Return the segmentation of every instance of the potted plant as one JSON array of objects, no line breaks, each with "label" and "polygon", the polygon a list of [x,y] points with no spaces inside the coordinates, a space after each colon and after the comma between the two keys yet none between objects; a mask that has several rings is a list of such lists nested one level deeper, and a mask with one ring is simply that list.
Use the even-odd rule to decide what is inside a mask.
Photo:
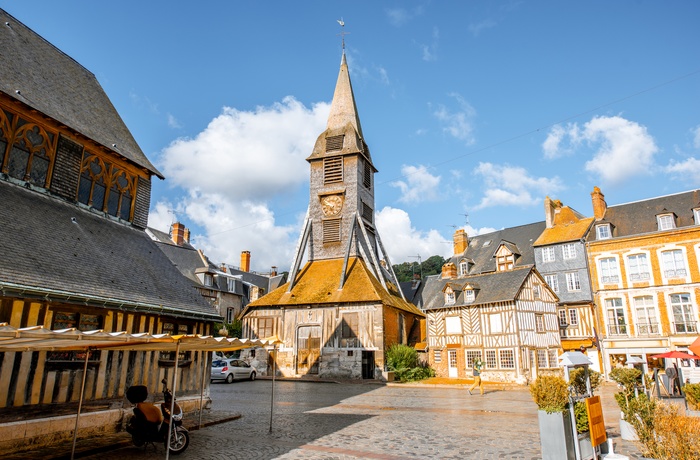
[{"label": "potted plant", "polygon": [[567,383],[562,376],[548,375],[542,375],[537,378],[530,387],[531,396],[538,407],[538,417],[542,455],[543,460],[575,459],[575,453],[571,419],[568,413],[569,388]]},{"label": "potted plant", "polygon": [[641,374],[641,370],[634,368],[614,368],[610,373],[610,378],[617,383],[621,391],[613,395],[621,410],[620,429],[620,435],[623,440],[629,440],[633,441],[638,440],[637,435],[631,423],[634,414],[633,407],[630,407],[630,402],[638,397],[638,385]]}]

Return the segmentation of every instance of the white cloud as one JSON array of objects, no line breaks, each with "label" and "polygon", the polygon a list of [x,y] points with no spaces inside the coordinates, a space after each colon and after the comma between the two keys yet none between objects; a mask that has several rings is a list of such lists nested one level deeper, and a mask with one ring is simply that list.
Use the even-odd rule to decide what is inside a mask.
[{"label": "white cloud", "polygon": [[456,93],[451,93],[450,96],[456,100],[458,105],[458,110],[451,111],[443,105],[438,106],[437,110],[433,113],[436,118],[444,124],[443,131],[459,140],[463,141],[468,145],[472,145],[475,141],[473,133],[474,129],[472,124],[476,114],[475,109],[460,95]]},{"label": "white cloud", "polygon": [[[330,107],[328,103],[319,103],[307,108],[290,96],[269,107],[259,107],[252,111],[243,111],[226,107],[205,129],[192,139],[178,139],[162,151],[158,162],[169,183],[185,191],[184,196],[168,199],[177,203],[177,219],[192,228],[191,243],[215,262],[223,262],[238,265],[242,250],[251,250],[251,265],[256,270],[268,270],[270,266],[290,263],[298,236],[299,226],[281,226],[275,223],[275,215],[270,208],[270,200],[283,198],[309,179],[308,163],[303,160],[311,153],[318,134],[324,131]],[[167,202],[158,202],[149,214],[149,224],[166,232],[174,218],[171,212],[172,206]]]},{"label": "white cloud", "polygon": [[693,133],[693,146],[696,148],[700,149],[700,125],[699,125],[690,131]]},{"label": "white cloud", "polygon": [[176,220],[175,214],[172,205],[166,201],[160,201],[149,211],[148,222],[148,226],[164,232],[168,232],[172,223]]},{"label": "white cloud", "polygon": [[406,181],[396,181],[390,184],[400,189],[402,194],[398,201],[405,203],[418,203],[428,201],[435,201],[439,196],[438,189],[441,180],[441,176],[435,176],[429,173],[426,167],[422,165],[416,166],[402,165],[401,174],[405,177]]},{"label": "white cloud", "polygon": [[700,160],[692,157],[680,162],[671,161],[664,169],[664,171],[672,175],[681,181],[696,186],[700,181]]},{"label": "white cloud", "polygon": [[571,153],[580,148],[583,143],[594,150],[592,157],[585,165],[586,170],[597,175],[602,180],[611,184],[619,184],[635,176],[652,174],[654,163],[654,156],[659,150],[653,138],[642,125],[619,116],[606,117],[600,116],[592,119],[580,128],[576,123],[565,126],[557,125],[553,127],[542,146],[546,158],[553,159]]},{"label": "white cloud", "polygon": [[550,194],[563,189],[563,185],[558,177],[550,178],[542,177],[538,178],[530,176],[524,168],[505,165],[495,165],[491,163],[480,163],[474,172],[484,178],[485,192],[479,204],[472,209],[477,210],[497,206],[532,206],[540,202],[539,196]]},{"label": "white cloud", "polygon": [[436,230],[432,229],[426,232],[418,230],[412,226],[410,218],[407,212],[401,209],[389,207],[385,207],[376,213],[376,223],[378,232],[390,258],[392,264],[415,261],[414,256],[420,255],[424,260],[433,255],[439,255],[446,257],[452,255],[452,246],[451,239],[446,239]]},{"label": "white cloud", "polygon": [[418,6],[410,10],[403,8],[389,8],[385,9],[385,11],[391,24],[397,27],[399,27],[405,24],[415,17],[421,15],[423,12],[423,6]]},{"label": "white cloud", "polygon": [[439,43],[439,30],[436,26],[435,28],[433,28],[432,40],[430,44],[418,44],[422,51],[422,59],[429,62],[437,60],[437,51]]},{"label": "white cloud", "polygon": [[281,102],[269,107],[259,107],[254,111],[240,111],[234,108],[224,108],[222,114],[212,120],[206,128],[193,139],[186,138],[176,140],[163,150],[159,162],[165,175],[172,184],[188,190],[196,189],[204,193],[216,193],[229,196],[231,201],[244,199],[265,200],[284,192],[308,180],[308,164],[303,160],[312,150],[317,134],[324,131],[329,109],[328,103],[319,103],[308,109],[292,97],[287,97]]},{"label": "white cloud", "polygon": [[478,37],[482,31],[495,27],[497,25],[495,21],[488,19],[477,23],[473,23],[469,24],[468,29],[474,37]]},{"label": "white cloud", "polygon": [[174,129],[178,129],[182,128],[181,124],[179,122],[172,114],[168,113],[167,116],[167,122],[169,127]]}]

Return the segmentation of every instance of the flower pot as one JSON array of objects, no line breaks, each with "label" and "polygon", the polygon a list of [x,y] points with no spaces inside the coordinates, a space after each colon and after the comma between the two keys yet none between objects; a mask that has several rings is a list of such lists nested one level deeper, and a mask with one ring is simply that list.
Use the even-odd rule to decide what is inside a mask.
[{"label": "flower pot", "polygon": [[542,460],[575,460],[574,436],[572,430],[571,419],[568,413],[555,413],[549,414],[542,410],[538,410],[538,418],[540,433],[540,439],[542,455]]},{"label": "flower pot", "polygon": [[638,441],[639,439],[636,432],[635,428],[629,423],[622,419],[620,421],[620,435],[623,440],[630,441]]}]

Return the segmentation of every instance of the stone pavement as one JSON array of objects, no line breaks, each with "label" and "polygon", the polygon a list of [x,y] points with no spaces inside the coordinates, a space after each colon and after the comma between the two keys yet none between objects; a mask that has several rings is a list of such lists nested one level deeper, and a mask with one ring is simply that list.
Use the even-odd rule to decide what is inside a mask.
[{"label": "stone pavement", "polygon": [[[371,459],[388,460],[413,459],[489,459],[497,458],[536,459],[541,458],[536,407],[532,401],[527,387],[488,383],[485,396],[469,395],[465,390],[466,381],[448,385],[434,378],[427,383],[411,384],[343,383],[322,383],[278,380],[275,385],[274,412],[271,423],[270,408],[272,385],[269,380],[211,385],[212,409],[205,417],[209,426],[191,433],[191,446],[177,459],[221,459],[270,460],[274,459],[339,460]],[[146,450],[129,445],[129,437],[122,435],[121,440],[93,439],[84,449],[78,448],[76,458],[111,460],[164,458],[164,446]],[[607,431],[615,445],[615,452],[639,459],[635,444],[619,439],[619,411],[612,395],[617,389],[613,384],[604,384],[601,391]],[[34,452],[34,456],[16,458],[68,458],[65,451],[51,455]],[[186,415],[187,422],[196,424],[196,416]],[[243,416],[232,420],[226,418],[235,412]]]}]

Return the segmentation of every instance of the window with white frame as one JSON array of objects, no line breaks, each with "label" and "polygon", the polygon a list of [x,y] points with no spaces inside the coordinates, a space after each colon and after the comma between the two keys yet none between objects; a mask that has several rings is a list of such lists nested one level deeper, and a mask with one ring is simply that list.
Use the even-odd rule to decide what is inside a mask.
[{"label": "window with white frame", "polygon": [[496,369],[497,367],[497,359],[496,350],[486,350],[485,352],[486,358],[485,362],[486,364],[486,368],[491,369]]},{"label": "window with white frame", "polygon": [[441,362],[441,350],[434,350],[433,352],[434,358],[434,362],[438,363]]},{"label": "window with white frame", "polygon": [[663,215],[657,215],[658,230],[662,231],[663,230],[669,230],[675,228],[675,222],[673,214],[663,214]]},{"label": "window with white frame", "polygon": [[616,257],[607,257],[599,260],[599,270],[601,282],[603,284],[617,284],[620,280],[618,266]]},{"label": "window with white frame", "polygon": [[447,316],[445,319],[446,334],[461,334],[462,332],[461,318],[458,316]]},{"label": "window with white frame", "polygon": [[209,287],[213,286],[213,277],[211,274],[207,273],[205,273],[203,277],[204,283],[205,286]]},{"label": "window with white frame", "polygon": [[596,232],[597,238],[598,240],[607,239],[611,238],[612,234],[611,236],[610,224],[601,224],[596,226]]},{"label": "window with white frame", "polygon": [[569,321],[570,325],[575,326],[577,326],[579,321],[578,320],[578,311],[575,309],[569,309]]},{"label": "window with white frame", "polygon": [[687,272],[685,266],[685,261],[682,249],[676,249],[661,252],[664,277],[667,278],[687,277]]},{"label": "window with white frame", "polygon": [[562,328],[568,325],[567,318],[566,310],[564,309],[560,309],[561,310],[558,310],[559,324]]},{"label": "window with white frame", "polygon": [[567,289],[569,291],[580,291],[581,287],[580,286],[580,281],[578,272],[568,272],[570,273],[566,273]]},{"label": "window with white frame", "polygon": [[503,333],[502,326],[501,318],[500,314],[496,313],[495,314],[491,314],[489,315],[489,319],[490,333],[494,334],[495,333]]},{"label": "window with white frame", "polygon": [[576,250],[576,244],[574,243],[568,243],[570,244],[566,244],[562,245],[563,258],[566,259],[572,259],[576,258],[577,253]]},{"label": "window with white frame", "polygon": [[641,296],[632,298],[636,315],[636,327],[638,335],[650,335],[659,333],[659,327],[656,315],[656,309],[654,304],[654,300],[652,296]]},{"label": "window with white frame", "polygon": [[480,350],[466,350],[465,359],[466,357],[466,368],[469,369],[473,366],[474,361],[478,358],[480,360],[482,360],[482,354]]},{"label": "window with white frame", "polygon": [[545,275],[544,277],[546,282],[552,290],[553,292],[557,293],[559,292],[558,279],[558,278],[556,274],[551,274],[553,275]]},{"label": "window with white frame", "polygon": [[468,302],[473,302],[475,299],[475,291],[472,289],[467,289],[463,291],[464,293],[464,299],[465,303]]},{"label": "window with white frame", "polygon": [[513,349],[499,349],[499,358],[500,368],[505,369],[515,369],[515,364],[514,353]]},{"label": "window with white frame", "polygon": [[466,276],[468,273],[468,262],[465,260],[461,260],[459,264],[460,270],[460,276]]},{"label": "window with white frame", "polygon": [[538,368],[547,368],[548,366],[548,354],[546,349],[538,349],[537,352],[537,364]]},{"label": "window with white frame", "polygon": [[607,323],[608,333],[611,335],[627,335],[627,326],[621,298],[611,298],[605,300],[605,304]]},{"label": "window with white frame", "polygon": [[697,333],[697,323],[693,311],[693,307],[689,293],[678,293],[670,296],[674,325],[675,333]]},{"label": "window with white frame", "polygon": [[558,350],[556,349],[550,349],[548,350],[549,362],[549,367],[552,368],[557,368],[558,366]]},{"label": "window with white frame", "polygon": [[643,253],[639,254],[632,254],[627,257],[627,270],[630,281],[646,281],[650,279],[650,274],[647,254]]},{"label": "window with white frame", "polygon": [[454,291],[450,288],[448,287],[445,291],[445,304],[451,305],[450,304],[455,304],[455,295]]},{"label": "window with white frame", "polygon": [[555,256],[554,247],[550,246],[548,247],[543,247],[541,251],[542,257],[542,261],[545,262],[551,262],[555,261]]},{"label": "window with white frame", "polygon": [[536,332],[540,333],[544,333],[545,331],[545,326],[544,315],[540,314],[535,314],[535,326]]},{"label": "window with white frame", "polygon": [[694,221],[696,225],[700,225],[700,208],[695,208],[694,210],[693,208]]}]

